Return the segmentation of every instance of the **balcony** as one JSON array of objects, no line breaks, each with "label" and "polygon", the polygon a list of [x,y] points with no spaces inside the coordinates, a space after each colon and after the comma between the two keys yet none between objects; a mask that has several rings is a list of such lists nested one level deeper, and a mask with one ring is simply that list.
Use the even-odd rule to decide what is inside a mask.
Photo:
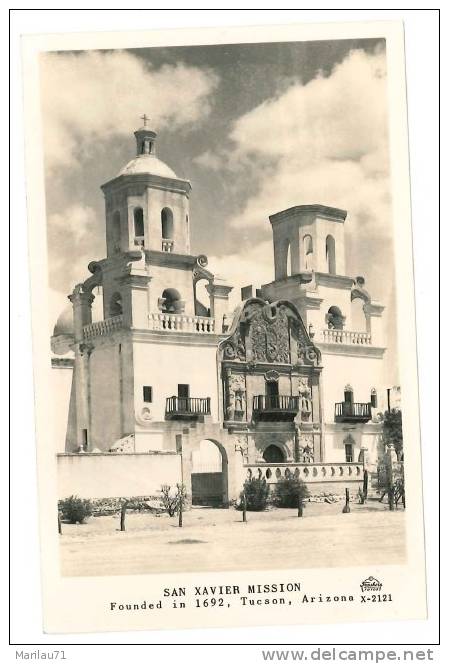
[{"label": "balcony", "polygon": [[194,420],[207,415],[211,414],[210,405],[210,397],[204,398],[196,398],[171,396],[171,397],[167,398],[165,415],[166,419],[177,419]]},{"label": "balcony", "polygon": [[371,403],[359,403],[341,402],[339,403],[335,403],[335,422],[340,423],[363,423],[368,422],[371,418]]},{"label": "balcony", "polygon": [[292,421],[296,416],[299,410],[299,397],[286,395],[258,395],[253,397],[253,414],[258,420],[271,421]]}]

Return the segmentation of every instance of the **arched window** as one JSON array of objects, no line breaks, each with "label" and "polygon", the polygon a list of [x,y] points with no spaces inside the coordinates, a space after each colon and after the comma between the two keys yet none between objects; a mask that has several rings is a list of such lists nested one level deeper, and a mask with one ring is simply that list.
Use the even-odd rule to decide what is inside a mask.
[{"label": "arched window", "polygon": [[336,274],[336,270],[335,247],[335,241],[332,235],[328,235],[326,239],[326,259],[327,269],[330,274]]},{"label": "arched window", "polygon": [[313,266],[313,241],[311,235],[305,235],[303,239],[304,257],[304,265],[306,271],[311,271]]},{"label": "arched window", "polygon": [[326,320],[329,329],[334,329],[341,330],[344,326],[345,318],[342,313],[338,306],[331,306],[328,311],[326,316]]},{"label": "arched window", "polygon": [[288,244],[286,255],[286,277],[290,277],[292,273],[291,264],[291,246],[289,241]]},{"label": "arched window", "polygon": [[161,212],[161,221],[162,239],[173,239],[173,214],[170,208],[164,207]]},{"label": "arched window", "polygon": [[117,292],[112,295],[110,300],[110,304],[109,311],[111,317],[122,315],[123,311],[121,294]]},{"label": "arched window", "polygon": [[285,460],[284,454],[280,447],[276,445],[272,444],[265,448],[263,454],[263,458],[266,463],[270,463],[274,464],[279,463],[283,463]]},{"label": "arched window", "polygon": [[377,408],[377,390],[374,388],[372,388],[371,391],[371,399],[370,397],[371,407],[373,408]]},{"label": "arched window", "polygon": [[113,248],[114,252],[119,252],[121,243],[121,225],[120,212],[116,210],[113,215],[112,222],[112,240]]},{"label": "arched window", "polygon": [[142,208],[138,207],[134,209],[134,234],[136,239],[144,239],[144,223],[143,212]]}]

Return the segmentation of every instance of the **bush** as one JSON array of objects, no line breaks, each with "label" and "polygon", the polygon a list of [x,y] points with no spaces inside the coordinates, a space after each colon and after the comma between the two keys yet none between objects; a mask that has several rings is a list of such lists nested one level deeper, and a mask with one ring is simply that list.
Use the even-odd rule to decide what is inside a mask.
[{"label": "bush", "polygon": [[279,480],[275,487],[273,501],[276,506],[282,508],[296,508],[300,505],[303,506],[304,502],[309,496],[309,491],[306,485],[302,480],[292,476],[290,476]]},{"label": "bush", "polygon": [[161,503],[165,511],[172,517],[175,515],[181,503],[183,509],[187,502],[187,496],[185,488],[183,484],[176,484],[176,493],[171,493],[171,485],[161,485]]},{"label": "bush", "polygon": [[91,501],[87,499],[82,499],[73,495],[59,502],[59,508],[62,513],[62,519],[72,524],[80,523],[81,525],[85,520],[85,519],[92,515],[93,510]]},{"label": "bush", "polygon": [[269,491],[269,486],[264,478],[252,478],[245,481],[243,489],[241,493],[239,502],[236,506],[236,509],[243,510],[243,496],[246,495],[247,511],[263,511],[267,506]]}]

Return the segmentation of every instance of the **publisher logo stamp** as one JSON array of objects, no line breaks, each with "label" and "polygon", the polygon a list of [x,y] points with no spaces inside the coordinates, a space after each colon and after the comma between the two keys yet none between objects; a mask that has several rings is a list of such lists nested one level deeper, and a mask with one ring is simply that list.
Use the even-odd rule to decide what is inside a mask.
[{"label": "publisher logo stamp", "polygon": [[361,582],[360,586],[362,592],[380,592],[382,589],[382,584],[379,580],[372,576],[369,576],[368,578]]}]

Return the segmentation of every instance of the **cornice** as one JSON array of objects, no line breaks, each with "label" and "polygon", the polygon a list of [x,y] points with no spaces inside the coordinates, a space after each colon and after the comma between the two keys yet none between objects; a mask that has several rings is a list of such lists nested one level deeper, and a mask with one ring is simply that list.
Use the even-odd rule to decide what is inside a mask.
[{"label": "cornice", "polygon": [[[323,355],[341,355],[357,357],[369,357],[379,359],[383,358],[386,348],[367,345],[326,343],[318,342],[316,344],[321,351]],[[324,359],[322,364],[325,365]]]},{"label": "cornice", "polygon": [[345,221],[347,215],[347,211],[337,208],[330,207],[320,204],[312,204],[308,205],[301,205],[292,207],[269,216],[270,223],[275,224],[299,215],[314,214],[323,218],[342,223]]},{"label": "cornice", "polygon": [[197,263],[197,256],[169,252],[165,252],[149,249],[151,250],[145,250],[145,254],[149,265],[153,265],[167,267],[180,267],[186,269],[192,269]]},{"label": "cornice", "polygon": [[328,273],[318,272],[314,272],[316,283],[318,285],[343,288],[351,290],[353,283],[353,278],[345,275],[336,275]]},{"label": "cornice", "polygon": [[73,369],[74,365],[74,359],[72,358],[58,358],[52,357],[51,360],[51,364],[52,368]]},{"label": "cornice", "polygon": [[153,188],[182,194],[188,197],[192,187],[189,181],[175,178],[171,178],[144,173],[138,174],[120,175],[100,186],[104,194],[112,192],[116,193],[131,186],[140,185]]},{"label": "cornice", "polygon": [[166,332],[158,330],[152,330],[140,328],[131,328],[130,331],[131,340],[146,343],[158,343],[162,344],[192,347],[192,346],[201,347],[207,346],[210,347],[217,347],[219,343],[227,337],[227,334],[203,333],[193,332],[172,331]]}]

